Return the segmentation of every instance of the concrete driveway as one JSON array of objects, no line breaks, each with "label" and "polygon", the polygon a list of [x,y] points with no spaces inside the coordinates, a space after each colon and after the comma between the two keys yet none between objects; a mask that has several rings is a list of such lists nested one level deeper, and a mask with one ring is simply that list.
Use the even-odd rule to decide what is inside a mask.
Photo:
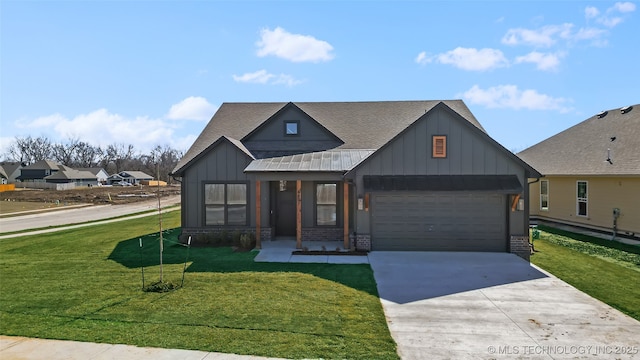
[{"label": "concrete driveway", "polygon": [[513,254],[500,253],[402,252],[371,252],[369,258],[391,334],[398,345],[398,351],[402,359],[510,359],[514,358],[553,359],[640,359],[640,322],[581,292],[549,274],[541,271]]}]

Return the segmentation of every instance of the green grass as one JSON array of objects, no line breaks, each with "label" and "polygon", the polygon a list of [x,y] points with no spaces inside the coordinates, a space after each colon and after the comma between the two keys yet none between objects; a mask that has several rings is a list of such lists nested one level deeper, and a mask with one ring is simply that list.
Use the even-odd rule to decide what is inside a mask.
[{"label": "green grass", "polygon": [[[35,236],[0,240],[0,334],[9,335],[187,349],[290,358],[397,359],[396,347],[388,331],[371,269],[368,265],[299,264],[254,263],[255,252],[233,253],[230,248],[190,248],[184,287],[168,293],[142,292],[140,265],[144,265],[147,285],[159,278],[158,234],[146,235],[157,231],[157,218],[150,217]],[[176,243],[179,230],[165,231],[164,279],[180,285],[187,249]],[[180,212],[171,212],[162,218],[166,227],[178,226]],[[141,255],[139,245],[141,236],[145,244]]]},{"label": "green grass", "polygon": [[600,241],[565,232],[561,235],[541,230],[541,239],[534,241],[536,253],[531,256],[531,262],[548,271],[564,281],[587,294],[604,302],[640,321],[640,256],[632,245],[630,251],[623,251],[628,247],[609,241],[600,245]]}]

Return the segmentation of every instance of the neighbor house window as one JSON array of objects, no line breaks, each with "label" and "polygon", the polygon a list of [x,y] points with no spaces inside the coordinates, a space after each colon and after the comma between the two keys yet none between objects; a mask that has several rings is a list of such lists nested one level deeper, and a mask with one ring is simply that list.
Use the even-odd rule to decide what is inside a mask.
[{"label": "neighbor house window", "polygon": [[322,184],[316,184],[316,224],[320,226],[333,226],[337,225],[336,218],[337,220],[337,184],[333,183],[326,183]]},{"label": "neighbor house window", "polygon": [[205,198],[205,225],[247,225],[247,184],[204,184]]},{"label": "neighbor house window", "polygon": [[447,158],[446,136],[433,136],[432,140],[432,144],[433,148],[432,151],[432,156],[435,158]]},{"label": "neighbor house window", "polygon": [[285,135],[298,135],[299,133],[299,122],[297,121],[286,121],[285,124]]},{"label": "neighbor house window", "polygon": [[588,202],[588,185],[587,181],[577,181],[577,216],[587,216]]},{"label": "neighbor house window", "polygon": [[548,210],[549,208],[549,184],[548,180],[541,180],[540,183],[540,209],[543,210]]}]

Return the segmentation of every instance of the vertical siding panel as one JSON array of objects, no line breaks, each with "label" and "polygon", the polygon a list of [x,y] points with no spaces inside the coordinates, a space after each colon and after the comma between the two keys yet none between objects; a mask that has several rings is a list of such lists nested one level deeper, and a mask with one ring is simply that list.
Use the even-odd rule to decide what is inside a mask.
[{"label": "vertical siding panel", "polygon": [[383,174],[392,175],[393,173],[393,163],[392,165],[393,158],[393,154],[392,147],[388,146],[384,150],[381,154],[381,169]]},{"label": "vertical siding panel", "polygon": [[438,159],[437,161],[439,165],[438,168],[438,174],[443,175],[448,175],[450,172],[450,164],[452,160],[448,152],[449,144],[449,140],[451,122],[455,121],[447,114],[442,111],[439,111],[438,124],[438,135],[443,135],[447,136],[447,143],[446,145],[447,157],[443,159]]},{"label": "vertical siding panel", "polygon": [[406,134],[403,146],[403,152],[404,156],[403,163],[403,173],[406,175],[415,175],[416,163],[417,156],[416,149],[416,129],[412,127]]},{"label": "vertical siding panel", "polygon": [[467,131],[462,131],[461,134],[461,144],[460,142],[461,150],[460,154],[461,160],[461,174],[473,174],[473,138],[471,134]]},{"label": "vertical siding panel", "polygon": [[483,144],[478,137],[472,135],[472,155],[473,159],[472,168],[472,174],[483,174],[485,166],[484,165],[484,156],[485,148]]},{"label": "vertical siding panel", "polygon": [[456,122],[451,121],[450,124],[450,131],[447,142],[448,151],[448,155],[450,164],[449,171],[451,175],[457,175],[461,174],[462,162],[462,158],[461,153],[462,149],[461,126]]},{"label": "vertical siding panel", "polygon": [[427,133],[427,119],[422,118],[416,125],[414,134],[415,160],[415,174],[425,174],[427,170],[427,160],[430,155],[429,150],[430,152],[430,138]]},{"label": "vertical siding panel", "polygon": [[393,161],[392,165],[393,169],[393,175],[404,175],[404,168],[403,164],[404,152],[403,150],[404,146],[404,137],[400,137],[394,141],[391,147],[392,151],[392,155]]},{"label": "vertical siding panel", "polygon": [[432,156],[432,139],[433,135],[436,135],[438,130],[437,125],[437,113],[432,113],[427,117],[426,126],[426,135],[425,139],[426,145],[426,175],[434,175],[438,174],[437,161]]},{"label": "vertical siding panel", "polygon": [[494,174],[498,173],[496,172],[497,152],[493,149],[491,149],[487,147],[485,147],[485,174]]}]

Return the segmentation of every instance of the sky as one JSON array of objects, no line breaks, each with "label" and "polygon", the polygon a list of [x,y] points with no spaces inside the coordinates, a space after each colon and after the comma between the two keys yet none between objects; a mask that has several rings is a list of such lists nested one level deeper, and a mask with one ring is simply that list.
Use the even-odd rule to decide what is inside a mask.
[{"label": "sky", "polygon": [[57,143],[74,138],[103,147],[113,143],[132,144],[141,154],[159,145],[186,151],[223,102],[365,101],[462,99],[491,136],[508,150],[519,152],[600,112],[640,103],[640,3],[636,1],[260,1],[28,1],[0,0],[0,155],[16,137],[44,136]]}]

